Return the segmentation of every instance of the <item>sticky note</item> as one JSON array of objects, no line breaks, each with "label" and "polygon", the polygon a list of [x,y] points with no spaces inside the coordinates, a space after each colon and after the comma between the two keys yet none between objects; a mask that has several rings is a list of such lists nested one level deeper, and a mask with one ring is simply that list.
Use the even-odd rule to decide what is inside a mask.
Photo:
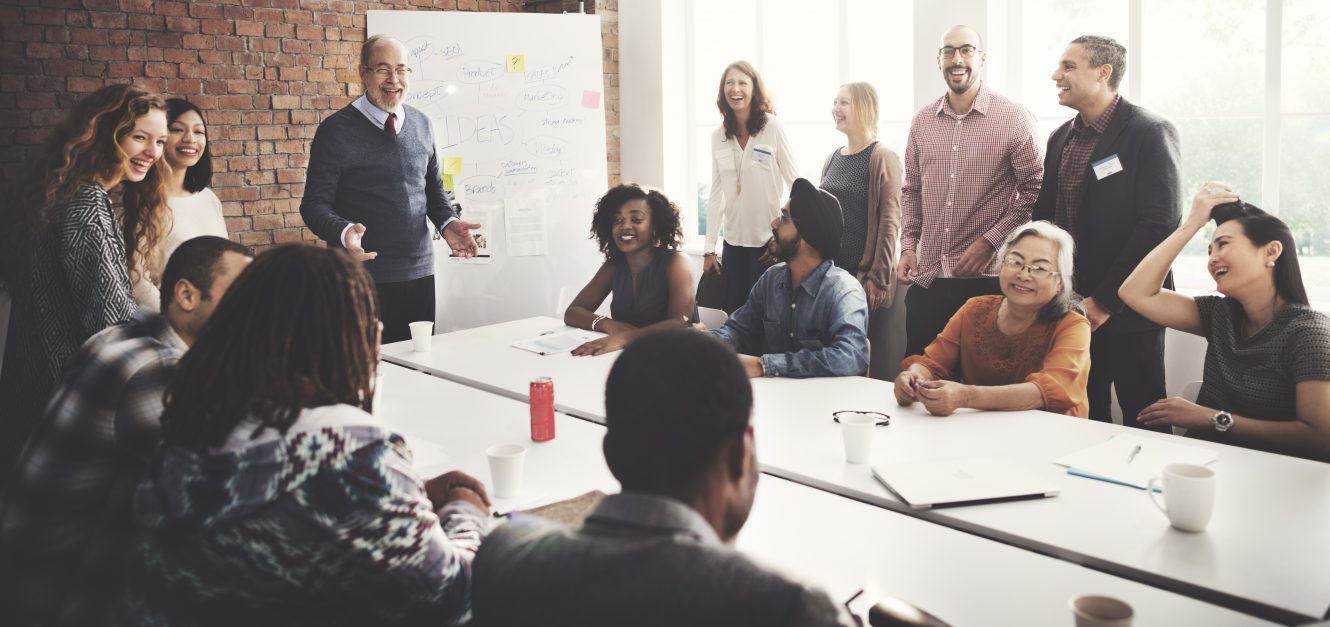
[{"label": "sticky note", "polygon": [[581,103],[584,108],[594,109],[598,107],[601,95],[599,91],[584,90]]},{"label": "sticky note", "polygon": [[454,157],[444,157],[443,169],[443,173],[451,175],[460,175],[462,172],[462,157],[458,156]]},{"label": "sticky note", "polygon": [[506,69],[508,73],[519,73],[524,72],[525,60],[524,54],[513,54],[506,57]]},{"label": "sticky note", "polygon": [[450,192],[454,191],[453,175],[444,173],[446,174],[441,174],[441,179],[445,190]]}]

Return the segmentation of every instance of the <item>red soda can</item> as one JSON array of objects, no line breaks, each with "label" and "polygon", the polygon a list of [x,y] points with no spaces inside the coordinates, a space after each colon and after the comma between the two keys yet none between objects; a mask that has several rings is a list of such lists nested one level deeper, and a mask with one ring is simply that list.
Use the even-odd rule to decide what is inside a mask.
[{"label": "red soda can", "polygon": [[531,440],[538,442],[551,441],[555,436],[554,403],[554,385],[551,377],[538,377],[531,381],[529,391],[530,420],[531,428]]}]

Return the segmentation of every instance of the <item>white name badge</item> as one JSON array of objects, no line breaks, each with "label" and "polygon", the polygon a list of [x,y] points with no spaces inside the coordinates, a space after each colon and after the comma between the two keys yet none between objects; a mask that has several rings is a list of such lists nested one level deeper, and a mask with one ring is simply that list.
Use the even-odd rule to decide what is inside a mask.
[{"label": "white name badge", "polygon": [[753,161],[761,165],[768,166],[771,164],[773,157],[773,148],[764,144],[754,146],[752,154]]},{"label": "white name badge", "polygon": [[1123,166],[1117,154],[1115,154],[1092,163],[1091,165],[1098,181],[1117,173],[1123,171]]}]

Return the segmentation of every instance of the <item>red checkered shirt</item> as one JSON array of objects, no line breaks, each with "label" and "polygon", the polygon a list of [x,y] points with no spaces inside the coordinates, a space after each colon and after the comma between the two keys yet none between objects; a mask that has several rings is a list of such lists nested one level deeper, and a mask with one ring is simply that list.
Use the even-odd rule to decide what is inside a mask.
[{"label": "red checkered shirt", "polygon": [[1075,234],[1075,219],[1081,205],[1084,174],[1097,142],[1109,124],[1121,98],[1119,94],[1094,124],[1086,126],[1079,114],[1073,119],[1068,139],[1064,146],[1058,171],[1058,179],[1055,220],[1056,224],[1071,234]]},{"label": "red checkered shirt", "polygon": [[997,250],[1011,231],[1028,221],[1042,183],[1043,171],[1041,148],[1035,137],[1035,120],[1030,111],[982,85],[970,113],[962,117],[953,111],[946,96],[923,108],[913,119],[905,154],[905,178],[902,190],[903,224],[901,242],[902,251],[917,251],[918,269],[911,280],[926,289],[936,277],[949,278],[964,251],[981,236]]}]

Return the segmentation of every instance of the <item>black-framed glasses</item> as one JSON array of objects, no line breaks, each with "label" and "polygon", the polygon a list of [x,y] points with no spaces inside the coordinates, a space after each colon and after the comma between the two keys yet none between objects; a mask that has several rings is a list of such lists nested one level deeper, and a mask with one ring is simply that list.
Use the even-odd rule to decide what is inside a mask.
[{"label": "black-framed glasses", "polygon": [[885,413],[874,411],[842,410],[833,412],[833,421],[837,423],[841,423],[841,417],[854,415],[871,417],[874,421],[874,426],[881,427],[890,425],[890,416]]},{"label": "black-framed glasses", "polygon": [[1001,260],[1001,264],[1007,268],[1012,270],[1018,275],[1023,271],[1028,270],[1030,276],[1036,279],[1046,279],[1061,274],[1050,267],[1042,264],[1026,264],[1021,258],[1010,255]]},{"label": "black-framed glasses", "polygon": [[964,58],[968,59],[973,57],[978,52],[982,50],[972,45],[965,45],[960,47],[946,46],[939,49],[939,54],[944,58],[950,59],[955,57],[959,53]]}]

